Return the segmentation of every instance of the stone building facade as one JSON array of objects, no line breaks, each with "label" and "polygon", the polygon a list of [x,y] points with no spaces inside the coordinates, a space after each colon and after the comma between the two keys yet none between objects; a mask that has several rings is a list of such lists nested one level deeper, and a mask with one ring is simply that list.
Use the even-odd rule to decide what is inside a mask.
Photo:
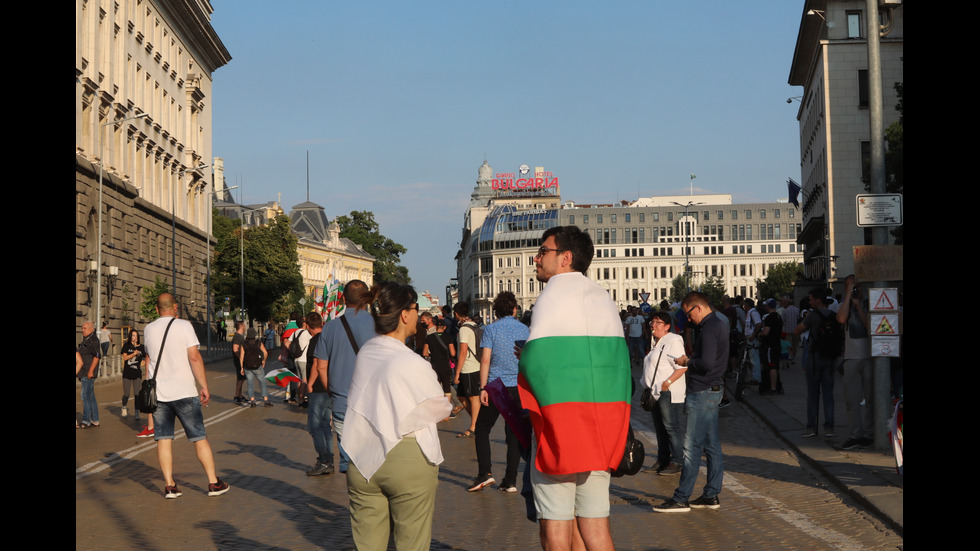
[{"label": "stone building facade", "polygon": [[770,266],[786,262],[802,263],[803,247],[797,244],[802,222],[801,212],[787,202],[734,203],[730,194],[643,197],[634,202],[624,201],[599,205],[578,205],[570,201],[562,201],[557,191],[538,194],[526,192],[516,194],[492,189],[493,170],[484,160],[464,220],[461,244],[457,257],[458,300],[470,302],[471,312],[487,321],[492,320],[492,300],[501,290],[514,292],[523,311],[531,307],[544,286],[536,280],[534,258],[545,229],[560,225],[575,225],[589,233],[597,251],[587,275],[606,289],[619,308],[641,304],[643,294],[652,306],[669,297],[673,278],[685,273],[685,263],[690,263],[691,287],[696,288],[710,276],[721,277],[727,294],[757,298],[756,279],[764,279]]},{"label": "stone building facade", "polygon": [[117,340],[123,327],[144,325],[139,312],[140,292],[158,277],[170,285],[174,277],[182,315],[203,329],[207,302],[206,266],[213,178],[223,181],[220,164],[211,155],[211,99],[212,73],[232,59],[209,22],[213,10],[208,0],[76,0],[76,274],[75,279],[76,333],[85,319],[96,321],[99,309]]},{"label": "stone building facade", "polygon": [[[789,85],[803,86],[797,116],[799,120],[803,227],[799,242],[805,246],[805,278],[831,282],[854,272],[853,246],[871,244],[870,228],[856,226],[856,195],[865,193],[870,174],[870,129],[867,37],[864,0],[806,0],[803,4],[800,27],[788,80]],[[892,7],[879,10],[888,32],[880,41],[884,127],[897,120],[895,83],[903,82],[903,7],[892,2]]]}]

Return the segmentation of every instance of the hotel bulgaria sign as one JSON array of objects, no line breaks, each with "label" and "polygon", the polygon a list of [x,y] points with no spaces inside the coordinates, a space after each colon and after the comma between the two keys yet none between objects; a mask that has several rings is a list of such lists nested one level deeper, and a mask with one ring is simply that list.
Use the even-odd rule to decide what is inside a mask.
[{"label": "hotel bulgaria sign", "polygon": [[532,176],[530,167],[525,164],[520,166],[517,173],[495,173],[491,181],[491,187],[498,195],[519,196],[553,196],[558,195],[559,185],[559,179],[549,171],[535,172]]}]

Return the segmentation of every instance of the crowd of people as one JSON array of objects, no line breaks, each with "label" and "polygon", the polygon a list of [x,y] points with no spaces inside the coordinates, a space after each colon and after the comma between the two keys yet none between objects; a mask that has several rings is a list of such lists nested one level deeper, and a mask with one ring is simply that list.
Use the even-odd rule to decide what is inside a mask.
[{"label": "crowd of people", "polygon": [[[282,331],[279,359],[291,373],[287,399],[305,407],[315,458],[308,476],[346,474],[353,538],[358,549],[384,549],[392,536],[398,549],[425,549],[429,546],[439,466],[444,460],[436,426],[466,410],[470,423],[457,437],[473,439],[477,468],[469,493],[495,486],[504,494],[521,492],[529,519],[539,522],[542,548],[551,549],[613,549],[608,517],[610,475],[620,467],[630,435],[630,407],[637,381],[657,435],[656,461],[646,472],[679,477],[674,495],[652,509],[660,514],[719,508],[724,469],[717,413],[726,403],[723,379],[748,350],[752,378],[760,393],[783,393],[779,372],[802,354],[807,386],[807,436],[816,436],[822,397],[824,436],[835,436],[833,390],[835,369],[842,369],[850,434],[843,448],[871,446],[873,433],[868,403],[872,400],[868,308],[853,277],[847,278],[845,295],[836,302],[826,289],[814,289],[800,308],[787,296],[762,300],[725,297],[717,306],[696,290],[672,306],[663,301],[658,309],[618,311],[606,290],[586,277],[594,251],[590,236],[573,225],[548,229],[534,258],[537,277],[545,285],[532,315],[521,316],[514,293],[500,292],[493,301],[494,322],[482,325],[473,319],[465,301],[436,315],[419,311],[416,292],[409,286],[387,282],[370,287],[357,279],[345,285],[345,314],[326,323],[318,313],[294,314]],[[134,329],[122,347],[124,370],[123,416],[144,375],[155,380],[159,406],[144,431],[156,439],[166,499],[182,495],[172,475],[174,419],[180,419],[208,479],[208,495],[227,493],[229,486],[217,476],[201,413],[211,397],[192,324],[178,318],[175,298],[165,292],[156,303],[161,317],[145,328],[145,347]],[[256,381],[265,407],[271,407],[265,373],[277,339],[272,326],[261,336],[238,321],[232,341],[232,356],[236,375],[235,402],[254,408]],[[76,355],[76,374],[82,382],[83,428],[100,424],[92,387],[102,350],[92,322],[85,322]],[[492,471],[490,431],[503,417],[507,464],[499,485]],[[708,477],[699,497],[692,499],[703,456]],[[518,488],[520,462],[525,461],[523,484]],[[340,464],[334,468],[334,435]],[[640,369],[639,381],[633,380],[632,366]]]}]

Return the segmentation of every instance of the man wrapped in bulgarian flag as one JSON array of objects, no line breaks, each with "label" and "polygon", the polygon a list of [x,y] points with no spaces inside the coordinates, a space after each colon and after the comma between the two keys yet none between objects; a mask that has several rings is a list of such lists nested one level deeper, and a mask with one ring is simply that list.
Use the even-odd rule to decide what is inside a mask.
[{"label": "man wrapped in bulgarian flag", "polygon": [[[529,339],[521,354],[518,385],[523,406],[528,409],[537,444],[536,468],[543,473],[560,475],[618,468],[623,455],[629,426],[631,382],[629,357],[618,312],[607,291],[584,275],[594,253],[590,237],[573,226],[549,229],[535,259],[538,279],[548,282],[535,304]],[[551,231],[574,229],[572,243],[561,246]],[[587,250],[576,251],[576,247],[585,249],[585,243],[574,244],[574,237],[587,242]]]}]

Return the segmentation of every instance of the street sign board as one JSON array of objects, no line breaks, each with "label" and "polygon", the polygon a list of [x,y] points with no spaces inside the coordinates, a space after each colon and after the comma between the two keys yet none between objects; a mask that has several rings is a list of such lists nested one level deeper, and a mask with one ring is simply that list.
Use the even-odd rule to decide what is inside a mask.
[{"label": "street sign board", "polygon": [[870,314],[870,321],[873,335],[897,335],[901,334],[900,327],[900,316],[898,312],[891,312],[882,314]]},{"label": "street sign board", "polygon": [[872,336],[872,357],[900,357],[900,337],[896,336]]},{"label": "street sign board", "polygon": [[903,226],[903,215],[902,194],[857,194],[856,199],[857,225],[861,227],[888,226]]},{"label": "street sign board", "polygon": [[853,247],[855,277],[858,282],[875,281],[899,281],[903,279],[903,245],[863,245]]},{"label": "street sign board", "polygon": [[898,299],[898,292],[897,288],[871,288],[869,292],[869,311],[874,312],[881,312],[897,310],[899,306]]}]

